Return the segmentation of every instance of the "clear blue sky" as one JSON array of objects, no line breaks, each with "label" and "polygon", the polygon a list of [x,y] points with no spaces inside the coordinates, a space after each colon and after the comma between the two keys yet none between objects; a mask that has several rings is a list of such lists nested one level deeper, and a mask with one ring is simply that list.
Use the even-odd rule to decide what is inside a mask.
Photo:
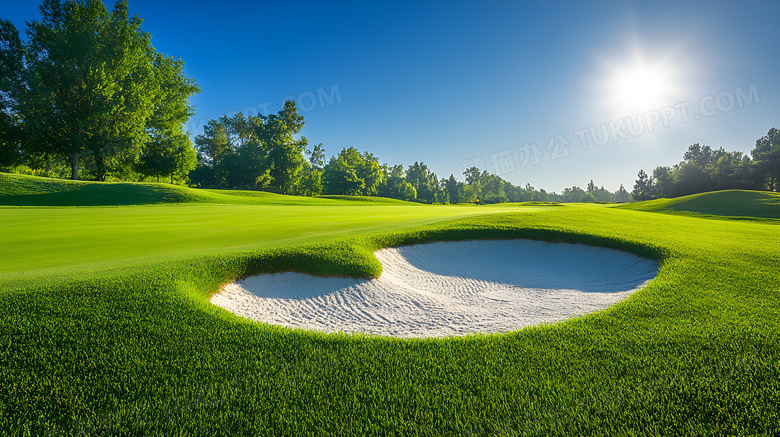
[{"label": "clear blue sky", "polygon": [[[207,119],[237,112],[279,111],[285,97],[295,97],[307,123],[302,133],[312,143],[323,143],[328,157],[349,146],[369,151],[388,164],[424,162],[442,178],[454,174],[462,181],[463,167],[474,164],[516,183],[559,192],[572,185],[583,187],[591,180],[613,191],[622,183],[630,191],[638,170],[679,163],[686,147],[694,142],[746,152],[773,126],[780,127],[780,1],[569,2],[551,1],[330,2],[194,1],[177,3],[152,0],[129,0],[130,11],[140,16],[158,51],[184,59],[187,74],[195,78],[203,91],[191,100],[197,112],[187,127],[195,136]],[[36,0],[0,4],[0,15],[23,29],[25,20],[39,18]]]}]

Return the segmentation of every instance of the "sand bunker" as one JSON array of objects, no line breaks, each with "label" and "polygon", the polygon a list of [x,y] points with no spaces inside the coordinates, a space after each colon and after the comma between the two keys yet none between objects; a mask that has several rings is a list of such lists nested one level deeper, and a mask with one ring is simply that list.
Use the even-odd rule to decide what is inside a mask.
[{"label": "sand bunker", "polygon": [[325,278],[296,273],[259,275],[228,284],[211,298],[211,302],[240,316],[273,324],[329,332],[356,332],[401,337],[435,337],[459,335],[476,332],[489,333],[505,332],[545,322],[554,322],[603,309],[625,298],[655,277],[659,266],[653,261],[616,250],[581,245],[523,240],[482,240],[458,242],[443,242],[382,249],[374,253],[384,268],[378,279]]}]

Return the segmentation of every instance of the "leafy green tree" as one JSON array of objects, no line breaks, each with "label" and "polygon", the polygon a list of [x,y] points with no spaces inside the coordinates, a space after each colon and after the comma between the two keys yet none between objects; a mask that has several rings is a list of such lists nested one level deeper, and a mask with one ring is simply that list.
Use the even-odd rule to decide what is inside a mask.
[{"label": "leafy green tree", "polygon": [[[191,94],[198,91],[195,82],[181,74],[181,63],[157,54],[151,44],[150,35],[140,29],[142,21],[138,16],[130,17],[126,1],[118,0],[110,13],[100,0],[45,0],[40,8],[41,20],[27,22],[27,41],[21,42],[15,29],[7,22],[2,25],[2,43],[4,63],[10,70],[3,73],[4,78],[12,77],[17,87],[4,89],[11,96],[9,112],[17,114],[22,123],[24,140],[22,144],[27,156],[43,156],[46,161],[53,156],[68,158],[71,169],[71,178],[78,179],[80,161],[88,159],[94,164],[94,176],[102,181],[113,167],[124,165],[141,154],[150,130],[158,129],[168,119],[182,120],[174,107],[183,101],[185,113],[189,111],[186,101]],[[148,124],[156,113],[158,126]]]},{"label": "leafy green tree", "polygon": [[460,202],[458,194],[459,194],[459,187],[458,182],[452,173],[449,178],[445,180],[445,184],[444,188],[448,196],[450,203],[455,204]]},{"label": "leafy green tree", "polygon": [[198,160],[201,166],[195,179],[205,186],[211,185],[216,186],[222,185],[226,174],[223,163],[227,157],[236,153],[234,147],[229,138],[227,129],[223,122],[219,120],[209,120],[203,129],[204,133],[195,137],[195,146],[198,153]]},{"label": "leafy green tree", "polygon": [[654,198],[659,198],[663,197],[666,198],[675,197],[675,176],[672,168],[664,166],[660,166],[653,169],[651,195]]},{"label": "leafy green tree", "polygon": [[766,135],[758,139],[754,148],[751,153],[759,179],[763,185],[771,191],[777,191],[780,184],[780,131],[775,128],[771,128]]},{"label": "leafy green tree", "polygon": [[460,202],[465,203],[479,203],[479,195],[476,188],[475,188],[474,184],[460,184],[459,187],[458,198]]},{"label": "leafy green tree", "polygon": [[325,163],[325,156],[324,149],[322,146],[322,142],[313,146],[310,152],[308,152],[309,156],[309,162],[312,169],[322,169]]},{"label": "leafy green tree", "polygon": [[710,191],[713,189],[712,179],[709,173],[699,164],[695,161],[680,163],[675,169],[675,187],[674,192],[676,196],[686,195]]},{"label": "leafy green tree", "polygon": [[303,176],[301,179],[298,190],[298,195],[309,196],[317,196],[323,193],[322,169],[312,168],[310,164],[304,162]]},{"label": "leafy green tree", "polygon": [[10,21],[3,19],[0,22],[0,168],[13,166],[19,162],[23,156],[20,144],[23,138],[21,134],[21,121],[16,110],[18,103],[17,99],[24,94],[23,60],[24,51],[18,31]]},{"label": "leafy green tree", "polygon": [[138,163],[137,168],[140,173],[149,176],[154,176],[159,183],[161,176],[170,176],[170,183],[174,184],[174,176],[178,174],[184,178],[197,165],[197,157],[188,135],[182,132],[173,133],[158,131],[159,136],[152,136],[146,145]]},{"label": "leafy green tree", "polygon": [[386,176],[383,168],[373,154],[367,152],[361,153],[354,147],[343,149],[337,157],[333,157],[328,164],[324,166],[323,179],[326,194],[366,195],[373,196],[378,194],[382,188],[386,191]]},{"label": "leafy green tree", "polygon": [[482,198],[482,202],[487,204],[492,203],[503,203],[508,201],[508,198],[504,189],[511,185],[498,176],[493,174],[486,174],[481,178]]},{"label": "leafy green tree", "polygon": [[584,190],[577,186],[574,186],[570,188],[565,188],[561,196],[561,202],[591,202],[595,200],[592,195]]},{"label": "leafy green tree", "polygon": [[365,187],[365,181],[359,177],[354,166],[350,164],[344,154],[345,148],[338,157],[333,157],[324,168],[322,178],[325,194],[353,195],[360,195],[363,191]]},{"label": "leafy green tree", "polygon": [[615,193],[615,201],[618,202],[628,202],[632,201],[632,199],[631,194],[627,192],[622,184],[621,184],[619,188]]},{"label": "leafy green tree", "polygon": [[416,190],[405,178],[405,172],[403,166],[399,164],[389,168],[387,165],[382,166],[382,170],[384,177],[384,182],[378,188],[378,195],[385,197],[409,201],[415,201],[417,196]]},{"label": "leafy green tree", "polygon": [[712,149],[708,146],[700,146],[697,142],[688,148],[683,157],[684,161],[692,163],[697,165],[703,167],[707,166],[712,160],[714,154]]},{"label": "leafy green tree", "polygon": [[308,143],[305,137],[295,141],[294,135],[298,134],[304,125],[303,116],[299,115],[294,101],[287,100],[279,113],[259,117],[261,122],[255,126],[255,132],[260,141],[263,150],[267,151],[266,164],[269,173],[271,186],[278,192],[284,194],[293,194],[300,180],[305,160],[303,154],[306,150]]},{"label": "leafy green tree", "polygon": [[410,183],[415,189],[417,194],[417,199],[425,203],[441,202],[444,194],[439,185],[437,176],[429,169],[425,163],[421,163],[416,162],[409,166],[406,172],[406,181]]}]

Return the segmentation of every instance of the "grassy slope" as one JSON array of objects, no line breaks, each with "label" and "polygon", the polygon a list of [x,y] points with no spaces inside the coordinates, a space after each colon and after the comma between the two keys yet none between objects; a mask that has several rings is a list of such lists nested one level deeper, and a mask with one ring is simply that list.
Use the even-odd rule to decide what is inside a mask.
[{"label": "grassy slope", "polygon": [[[289,245],[284,232],[260,236],[268,247],[240,250],[217,246],[212,253],[151,265],[129,263],[126,270],[74,277],[50,286],[39,276],[5,283],[0,303],[0,429],[15,432],[53,430],[52,435],[120,433],[128,435],[190,433],[222,435],[431,435],[479,435],[772,434],[780,433],[780,347],[776,333],[780,322],[779,227],[760,223],[709,220],[594,206],[566,206],[469,217],[411,228],[371,231],[341,235],[328,233]],[[255,272],[297,269],[322,274],[376,275],[380,266],[370,254],[376,247],[440,239],[479,238],[522,237],[570,241],[622,248],[661,261],[660,274],[646,288],[611,309],[571,321],[498,335],[432,340],[405,340],[322,334],[280,328],[243,320],[209,304],[205,298],[227,279]],[[338,218],[320,218],[317,207],[301,211],[300,220],[334,223]],[[218,223],[206,213],[201,224],[186,224],[193,233]],[[157,236],[140,232],[134,238],[152,245]],[[162,212],[158,207],[134,208]],[[1,217],[14,210],[0,210]]]},{"label": "grassy slope", "polygon": [[313,198],[281,195],[267,192],[232,190],[202,190],[166,184],[150,183],[102,183],[46,178],[32,176],[0,173],[0,206],[122,206],[160,204],[203,203],[253,205],[278,205],[333,206],[354,204],[354,200],[370,199],[372,203],[401,204],[411,204],[399,200],[375,197],[367,198],[344,196],[325,196],[321,198]]},{"label": "grassy slope", "polygon": [[676,213],[693,213],[699,215],[766,218],[780,219],[780,194],[768,192],[736,190],[721,191],[696,194],[670,199],[660,199],[616,206],[622,208],[638,211]]}]

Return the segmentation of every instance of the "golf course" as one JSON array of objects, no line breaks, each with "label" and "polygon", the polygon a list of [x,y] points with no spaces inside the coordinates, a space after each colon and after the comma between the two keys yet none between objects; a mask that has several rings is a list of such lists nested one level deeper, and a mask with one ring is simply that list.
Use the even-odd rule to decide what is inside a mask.
[{"label": "golf course", "polygon": [[[778,193],[732,190],[626,204],[528,202],[491,205],[425,205],[389,199],[345,196],[301,197],[259,192],[197,189],[153,183],[109,183],[70,181],[2,173],[0,179],[0,429],[3,435],[340,435],[562,436],[567,435],[777,435],[780,431],[780,200]],[[374,251],[433,242],[515,239],[577,244],[617,250],[657,263],[657,274],[643,287],[604,310],[500,333],[417,338],[297,329],[245,319],[211,303],[210,298],[229,282],[264,273],[295,272],[324,277],[381,278],[382,267]]]}]

